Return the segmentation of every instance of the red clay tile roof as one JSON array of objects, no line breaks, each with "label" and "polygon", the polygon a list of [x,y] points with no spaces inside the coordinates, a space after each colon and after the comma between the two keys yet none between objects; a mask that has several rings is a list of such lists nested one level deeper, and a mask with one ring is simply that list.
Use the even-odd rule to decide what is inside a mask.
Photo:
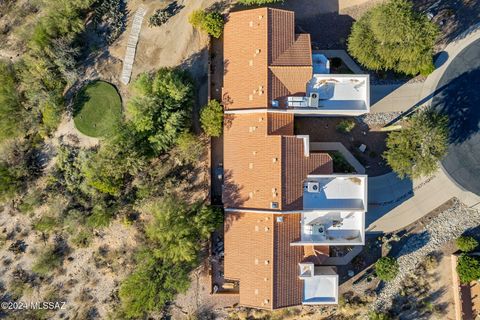
[{"label": "red clay tile roof", "polygon": [[310,153],[309,157],[304,157],[304,149],[303,140],[296,137],[288,136],[284,136],[282,140],[282,206],[283,210],[299,210],[303,209],[303,182],[309,174],[329,174],[333,173],[333,161],[329,154],[321,153]]},{"label": "red clay tile roof", "polygon": [[294,115],[291,113],[285,113],[281,114],[277,113],[267,113],[268,123],[268,135],[294,135]]},{"label": "red clay tile roof", "polygon": [[224,181],[223,202],[225,207],[242,208],[254,208],[271,209],[271,202],[277,202],[281,210],[282,157],[281,144],[282,137],[278,135],[267,135],[268,123],[273,124],[267,120],[268,116],[266,112],[264,113],[238,114],[229,114],[228,124],[224,128]]},{"label": "red clay tile roof", "polygon": [[[303,283],[298,277],[298,264],[304,257],[302,246],[290,246],[291,241],[299,241],[300,231],[300,214],[275,214],[231,212],[227,212],[225,220],[225,266],[224,272],[226,279],[240,280],[240,304],[252,307],[271,309],[286,307],[301,304],[302,298]],[[279,222],[275,219],[279,216],[283,217],[283,222]]]},{"label": "red clay tile roof", "polygon": [[264,108],[267,104],[267,79],[268,63],[267,56],[268,52],[267,47],[267,24],[268,26],[267,8],[260,8],[260,9],[241,11],[230,14],[224,29],[224,86],[222,94],[226,109],[233,108],[237,109],[252,108]]},{"label": "red clay tile roof", "polygon": [[283,222],[275,222],[274,235],[274,257],[273,288],[273,308],[281,308],[302,304],[303,286],[303,281],[299,279],[299,268],[298,263],[302,261],[303,257],[303,247],[299,246],[290,246],[291,242],[300,240],[300,222],[301,214],[298,213],[294,214],[287,214],[283,215]]},{"label": "red clay tile roof", "polygon": [[302,209],[303,182],[309,174],[328,174],[333,172],[333,163],[331,158],[328,154],[318,153],[312,153],[306,158],[304,151],[303,139],[289,135],[281,136],[275,134],[293,133],[294,117],[286,114],[266,113],[229,114],[228,124],[224,128],[224,181],[223,202],[226,207],[235,208],[272,209],[271,203],[274,202],[278,204],[277,210],[297,210]]},{"label": "red clay tile roof", "polygon": [[[294,114],[262,112],[225,114],[224,123],[224,177],[223,200],[225,208],[272,209],[272,202],[277,204],[276,210],[295,210],[302,209],[303,182],[309,173],[328,174],[333,172],[332,158],[327,154],[313,153],[305,157],[303,139],[294,136]],[[305,93],[306,84],[312,75],[310,39],[308,35],[294,35],[294,12],[267,8],[231,13],[224,32],[224,59],[225,68],[223,98],[226,109],[270,108],[273,99],[285,104],[286,96]],[[225,278],[240,281],[240,303],[246,306],[273,309],[301,304],[303,284],[298,277],[298,263],[306,258],[302,246],[290,246],[291,242],[300,240],[300,213],[287,214],[232,212],[226,211],[225,216]],[[277,215],[283,215],[283,222],[276,222]]]},{"label": "red clay tile roof", "polygon": [[305,94],[307,81],[312,78],[312,64],[310,36],[306,34],[295,35],[294,30],[294,12],[270,8],[258,8],[260,9],[249,10],[231,13],[224,29],[224,86],[222,91],[223,101],[226,109],[270,108],[272,99],[284,99],[287,95]]},{"label": "red clay tile roof", "polygon": [[246,306],[272,309],[273,291],[274,282],[272,279],[273,275],[274,255],[273,243],[274,223],[274,214],[263,214],[232,212],[226,212],[224,228],[225,232],[224,245],[224,272],[225,278],[240,281],[240,304]]},{"label": "red clay tile roof", "polygon": [[276,66],[312,66],[312,56],[310,34],[296,34],[293,44],[289,47],[279,56],[270,64]]}]

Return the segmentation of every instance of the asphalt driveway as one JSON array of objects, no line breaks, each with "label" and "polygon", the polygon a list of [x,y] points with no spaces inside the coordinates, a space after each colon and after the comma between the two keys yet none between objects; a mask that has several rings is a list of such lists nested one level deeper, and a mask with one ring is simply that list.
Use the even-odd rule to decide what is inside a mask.
[{"label": "asphalt driveway", "polygon": [[480,195],[480,39],[472,43],[457,55],[448,67],[439,82],[431,105],[438,111],[448,114],[450,130],[450,143],[447,156],[442,161],[442,165],[450,177],[463,188]]}]

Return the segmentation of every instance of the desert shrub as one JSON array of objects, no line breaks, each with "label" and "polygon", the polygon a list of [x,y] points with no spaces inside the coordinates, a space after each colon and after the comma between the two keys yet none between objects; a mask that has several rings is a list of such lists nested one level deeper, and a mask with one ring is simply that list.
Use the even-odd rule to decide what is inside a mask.
[{"label": "desert shrub", "polygon": [[57,238],[54,244],[49,246],[45,249],[39,253],[33,266],[32,267],[32,271],[38,274],[42,275],[46,275],[58,268],[62,266],[64,258],[69,251],[68,247],[66,245],[63,240]]},{"label": "desert shrub", "polygon": [[169,150],[175,143],[181,133],[185,131],[189,127],[193,103],[193,82],[187,73],[179,69],[171,69],[163,68],[152,74],[141,74],[133,84],[135,94],[127,105],[127,112],[131,121],[132,129],[136,131],[136,135],[141,137],[148,143],[152,153],[161,153]]},{"label": "desert shrub", "polygon": [[81,166],[81,173],[85,180],[86,185],[103,194],[111,195],[117,197],[121,196],[126,180],[138,173],[145,165],[147,161],[142,148],[145,143],[142,142],[143,137],[136,134],[135,130],[128,127],[122,127],[116,135],[104,142],[96,152],[87,155]]},{"label": "desert shrub", "polygon": [[143,212],[148,213],[153,215],[153,219],[150,224],[146,227],[146,234],[149,239],[155,246],[154,252],[157,257],[174,263],[185,262],[195,262],[199,251],[204,241],[208,238],[210,234],[222,221],[222,212],[215,208],[196,204],[192,206],[174,196],[169,196],[162,200],[155,200],[144,205],[139,209]]},{"label": "desert shrub", "polygon": [[429,254],[425,259],[423,263],[424,267],[425,267],[426,271],[432,271],[436,269],[438,267],[439,263],[439,258],[436,256],[432,254]]},{"label": "desert shrub", "polygon": [[40,206],[43,202],[43,197],[42,192],[37,189],[31,189],[27,194],[22,197],[20,204],[19,202],[18,209],[23,213],[29,213],[33,212],[34,209]]},{"label": "desert shrub", "polygon": [[216,38],[220,37],[223,31],[224,24],[224,20],[221,14],[217,12],[208,12],[204,10],[194,10],[189,17],[189,21],[195,28],[199,29]]},{"label": "desert shrub", "polygon": [[33,229],[46,234],[50,233],[55,230],[59,226],[58,219],[54,217],[48,216],[44,216],[34,221],[33,225]]},{"label": "desert shrub", "polygon": [[96,0],[92,6],[95,13],[94,18],[94,22],[97,27],[101,25],[105,25],[107,29],[106,39],[108,44],[112,44],[121,34],[125,30],[126,24],[126,20],[127,16],[126,11],[125,4],[124,0]]},{"label": "desert shrub", "polygon": [[0,204],[2,201],[6,201],[15,196],[15,195],[19,190],[21,186],[18,173],[10,167],[5,163],[0,163]]},{"label": "desert shrub", "polygon": [[38,123],[42,128],[41,133],[50,134],[56,127],[61,115],[65,109],[63,95],[66,85],[73,82],[76,78],[76,68],[75,61],[78,50],[75,46],[75,40],[77,36],[84,28],[83,18],[87,8],[91,5],[91,0],[80,0],[76,1],[42,1],[42,14],[30,32],[26,52],[18,67],[26,107],[31,108],[33,115],[40,114],[43,122]]},{"label": "desert shrub", "polygon": [[355,121],[350,119],[346,119],[348,120],[343,120],[339,123],[338,124],[337,123],[336,130],[342,133],[348,133],[352,131],[355,126]]},{"label": "desert shrub", "polygon": [[90,245],[92,238],[92,231],[85,228],[81,228],[79,229],[77,228],[78,231],[76,233],[71,239],[72,245],[73,243],[76,247],[80,247],[82,248],[87,247]]},{"label": "desert shrub", "polygon": [[166,261],[154,258],[151,252],[145,251],[140,255],[136,271],[127,277],[120,286],[119,295],[122,305],[123,312],[127,318],[143,318],[148,312],[161,310],[167,302],[173,300],[176,294],[187,290],[190,282],[188,274],[191,266],[184,263],[170,263]]},{"label": "desert shrub", "polygon": [[351,166],[349,162],[345,159],[341,153],[337,151],[327,153],[332,157],[333,163],[334,172],[339,173],[354,173],[355,171],[354,167]]},{"label": "desert shrub", "polygon": [[461,283],[464,284],[468,283],[472,281],[480,279],[480,263],[478,257],[471,256],[465,255],[467,254],[463,254],[458,257],[457,265],[456,269]]},{"label": "desert shrub", "polygon": [[149,19],[149,26],[151,27],[156,26],[160,26],[167,22],[173,15],[174,14],[170,11],[163,9],[158,9]]},{"label": "desert shrub", "polygon": [[474,238],[470,236],[461,236],[457,239],[456,240],[456,244],[459,249],[464,252],[468,252],[472,251],[476,248],[477,248],[479,244],[477,240]]},{"label": "desert shrub", "polygon": [[204,151],[204,144],[198,137],[193,134],[189,132],[183,132],[177,140],[177,146],[174,153],[176,155],[177,159],[184,163],[195,163],[199,162],[202,155]]},{"label": "desert shrub", "polygon": [[222,134],[223,128],[223,107],[219,102],[215,100],[211,100],[201,111],[200,120],[202,128],[208,136],[218,137]]},{"label": "desert shrub", "polygon": [[239,3],[246,5],[259,5],[275,3],[285,1],[283,0],[239,0]]},{"label": "desert shrub", "polygon": [[0,143],[7,139],[13,138],[21,135],[25,131],[24,124],[24,120],[27,115],[21,103],[21,97],[19,93],[17,76],[12,65],[0,61]]},{"label": "desert shrub", "polygon": [[438,161],[447,153],[449,131],[448,130],[448,118],[431,110],[424,110],[416,113],[408,120],[404,128],[399,131],[391,132],[388,136],[386,142],[387,149],[383,155],[389,165],[400,178],[410,177],[411,178],[416,178],[433,174],[438,169]]},{"label": "desert shrub", "polygon": [[113,217],[113,212],[112,208],[108,208],[101,204],[97,204],[93,207],[91,215],[87,218],[87,225],[93,228],[96,228],[107,227],[110,223]]},{"label": "desert shrub", "polygon": [[377,275],[380,279],[385,281],[389,281],[395,278],[398,273],[399,269],[399,266],[397,262],[394,258],[390,257],[381,257],[375,264],[375,271]]},{"label": "desert shrub", "polygon": [[419,73],[427,75],[433,71],[434,67],[432,58],[436,39],[438,34],[438,27],[428,19],[426,15],[415,11],[412,2],[405,0],[390,0],[390,1],[377,5],[365,14],[353,25],[351,33],[348,39],[348,51],[354,57],[364,66],[373,70],[391,70],[409,75],[415,75]]}]

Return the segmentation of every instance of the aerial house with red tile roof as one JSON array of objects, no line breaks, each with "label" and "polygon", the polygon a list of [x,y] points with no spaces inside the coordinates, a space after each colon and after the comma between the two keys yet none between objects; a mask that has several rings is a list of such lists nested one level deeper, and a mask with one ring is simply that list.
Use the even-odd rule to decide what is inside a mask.
[{"label": "aerial house with red tile roof", "polygon": [[369,75],[329,75],[313,73],[311,44],[309,34],[295,34],[293,12],[268,7],[231,13],[224,29],[224,85],[222,94],[225,111],[224,124],[224,170],[223,201],[225,209],[225,278],[239,282],[241,304],[248,307],[274,309],[304,304],[334,304],[338,302],[338,277],[334,267],[326,265],[330,245],[363,245],[365,241],[365,213],[367,209],[367,176],[354,174],[342,175],[334,174],[332,158],[326,153],[311,152],[309,137],[294,135],[294,116],[360,115],[369,111]]}]

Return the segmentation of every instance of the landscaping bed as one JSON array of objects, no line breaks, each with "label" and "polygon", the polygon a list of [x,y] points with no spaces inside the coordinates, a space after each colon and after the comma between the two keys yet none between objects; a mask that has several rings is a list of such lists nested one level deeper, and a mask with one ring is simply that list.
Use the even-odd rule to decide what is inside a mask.
[{"label": "landscaping bed", "polygon": [[[340,142],[349,150],[366,169],[366,173],[370,176],[376,176],[391,172],[391,168],[387,165],[385,160],[382,158],[382,154],[386,149],[385,139],[387,138],[387,133],[379,130],[384,125],[376,124],[367,124],[359,120],[357,121],[351,118],[330,117],[322,118],[301,118],[299,117],[295,119],[295,135],[310,135],[310,142]],[[353,121],[354,127],[348,132],[343,132],[337,127],[343,121]],[[363,143],[366,147],[365,151],[361,152],[359,148]]]},{"label": "landscaping bed", "polygon": [[104,81],[95,81],[85,86],[77,95],[74,102],[74,119],[75,127],[82,133],[91,137],[104,137],[111,136],[114,132],[115,128],[121,119],[121,98],[114,86]]}]

